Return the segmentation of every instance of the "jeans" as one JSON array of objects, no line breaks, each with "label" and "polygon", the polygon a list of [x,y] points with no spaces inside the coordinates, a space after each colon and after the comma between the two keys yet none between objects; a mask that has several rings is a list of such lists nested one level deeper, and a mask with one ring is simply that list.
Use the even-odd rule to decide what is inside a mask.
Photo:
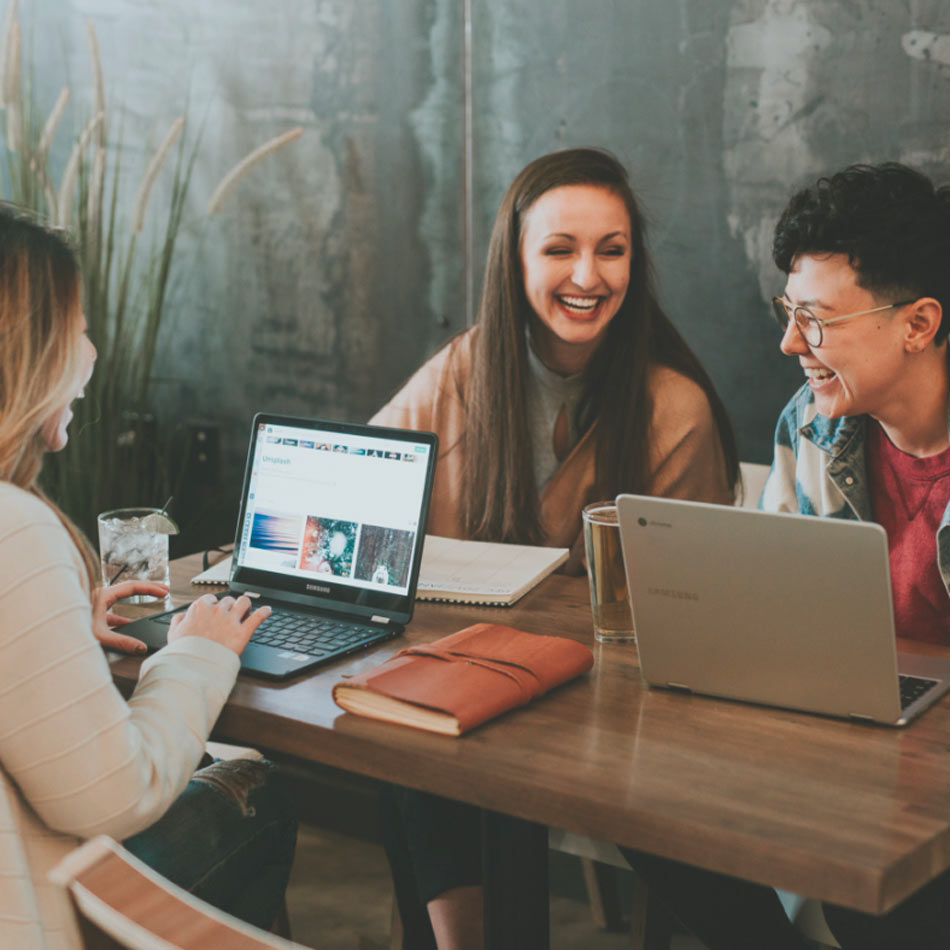
[{"label": "jeans", "polygon": [[196,772],[184,791],[155,824],[122,842],[129,851],[170,881],[225,912],[264,929],[269,928],[282,904],[294,854],[297,824],[287,792],[272,763],[251,758],[216,762]]}]

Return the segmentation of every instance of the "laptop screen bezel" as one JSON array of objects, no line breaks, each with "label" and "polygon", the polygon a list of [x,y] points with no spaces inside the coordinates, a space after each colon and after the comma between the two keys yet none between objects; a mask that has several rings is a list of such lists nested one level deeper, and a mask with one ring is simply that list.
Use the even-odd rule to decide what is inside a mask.
[{"label": "laptop screen bezel", "polygon": [[[252,423],[235,536],[230,586],[236,592],[257,594],[266,599],[273,599],[360,618],[384,619],[389,622],[406,624],[412,617],[438,450],[438,437],[431,432],[316,419],[261,412],[255,415]],[[393,593],[333,583],[320,575],[320,585],[330,587],[329,594],[317,594],[307,590],[308,578],[286,576],[273,572],[241,566],[238,562],[245,522],[253,463],[256,455],[257,440],[266,427],[276,425],[330,432],[340,436],[373,436],[428,447],[425,478],[418,521],[418,534],[410,568],[407,591],[403,593]]]}]

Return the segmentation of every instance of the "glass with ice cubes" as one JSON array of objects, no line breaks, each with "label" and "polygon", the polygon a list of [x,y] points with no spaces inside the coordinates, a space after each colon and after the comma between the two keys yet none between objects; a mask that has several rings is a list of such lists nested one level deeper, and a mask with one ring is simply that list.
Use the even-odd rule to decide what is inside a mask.
[{"label": "glass with ice cubes", "polygon": [[[104,586],[127,580],[142,580],[169,584],[169,535],[177,532],[177,527],[165,513],[155,508],[125,508],[104,512],[98,516],[98,526],[102,581]],[[156,598],[146,595],[135,595],[125,600],[129,603],[152,603]]]}]

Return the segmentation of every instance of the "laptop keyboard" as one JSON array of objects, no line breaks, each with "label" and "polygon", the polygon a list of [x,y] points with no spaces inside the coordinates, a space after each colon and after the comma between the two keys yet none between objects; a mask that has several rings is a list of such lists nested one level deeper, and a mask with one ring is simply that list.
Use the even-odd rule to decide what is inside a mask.
[{"label": "laptop keyboard", "polygon": [[379,628],[337,619],[318,617],[274,607],[271,615],[260,624],[252,636],[251,641],[257,643],[319,657],[354,649],[383,635]]},{"label": "laptop keyboard", "polygon": [[[386,632],[377,627],[309,614],[272,606],[272,614],[258,626],[251,638],[251,642],[308,655],[317,658],[351,652],[378,639],[386,636]],[[174,613],[152,618],[157,622],[170,623]]]},{"label": "laptop keyboard", "polygon": [[918,699],[939,683],[937,680],[904,674],[899,674],[899,683],[901,708],[905,709],[912,703]]}]

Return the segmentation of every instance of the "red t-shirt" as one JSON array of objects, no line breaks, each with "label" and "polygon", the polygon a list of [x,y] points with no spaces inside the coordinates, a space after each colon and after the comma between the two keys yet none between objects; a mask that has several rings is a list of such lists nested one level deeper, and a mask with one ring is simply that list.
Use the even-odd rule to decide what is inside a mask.
[{"label": "red t-shirt", "polygon": [[950,497],[950,448],[932,456],[917,458],[904,453],[893,445],[877,422],[870,424],[867,448],[867,467],[874,520],[883,526],[887,532],[896,629],[899,636],[950,645],[950,597],[941,577],[936,558],[936,532]]}]

